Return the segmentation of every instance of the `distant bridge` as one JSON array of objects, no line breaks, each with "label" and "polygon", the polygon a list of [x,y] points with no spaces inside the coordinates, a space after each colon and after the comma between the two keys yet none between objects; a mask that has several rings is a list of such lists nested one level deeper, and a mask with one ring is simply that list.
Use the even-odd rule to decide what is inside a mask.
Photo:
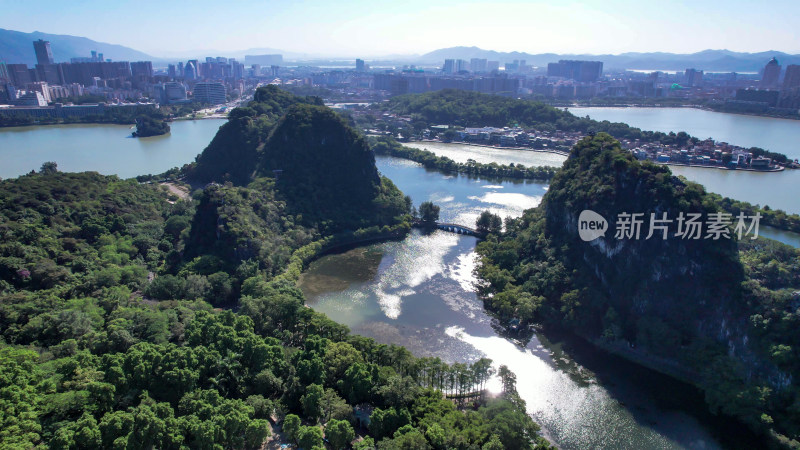
[{"label": "distant bridge", "polygon": [[[477,230],[473,228],[458,224],[452,223],[444,223],[436,222],[435,227],[439,229],[444,231],[453,233],[473,236],[478,237],[484,237],[486,233]],[[420,227],[426,228],[432,226],[424,222],[417,222],[413,225]]]}]

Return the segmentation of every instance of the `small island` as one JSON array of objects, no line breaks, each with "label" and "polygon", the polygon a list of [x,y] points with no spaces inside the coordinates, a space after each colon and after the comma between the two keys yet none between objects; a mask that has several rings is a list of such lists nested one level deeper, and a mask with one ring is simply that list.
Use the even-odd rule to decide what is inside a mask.
[{"label": "small island", "polygon": [[132,137],[146,137],[162,135],[166,134],[170,132],[170,127],[168,123],[162,119],[157,118],[145,115],[141,115],[136,120],[136,131],[132,132]]}]

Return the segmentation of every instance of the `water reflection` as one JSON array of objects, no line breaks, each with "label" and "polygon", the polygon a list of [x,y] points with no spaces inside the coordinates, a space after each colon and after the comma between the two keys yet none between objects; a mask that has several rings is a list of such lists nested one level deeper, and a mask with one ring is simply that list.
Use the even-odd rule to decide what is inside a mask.
[{"label": "water reflection", "polygon": [[[299,282],[310,306],[349,326],[354,333],[371,337],[381,342],[403,345],[418,356],[437,356],[448,362],[471,362],[485,356],[512,369],[517,376],[519,392],[526,401],[529,412],[543,427],[545,435],[562,448],[715,448],[719,445],[706,426],[702,397],[686,386],[593,349],[582,352],[571,350],[561,341],[552,342],[539,333],[524,348],[498,334],[474,290],[475,238],[436,231],[428,234],[415,231],[403,241],[377,244],[322,258],[312,263]],[[425,200],[448,199],[441,203],[443,220],[469,224],[484,208],[493,208],[504,216],[517,216],[540,201],[547,187],[540,184],[490,181],[460,176],[445,176],[393,158],[380,157],[378,167],[418,203]],[[652,395],[660,389],[674,393],[689,391],[679,405]],[[658,380],[661,386],[653,387],[642,380]]]},{"label": "water reflection", "polygon": [[611,447],[620,448],[716,448],[716,442],[696,419],[678,407],[663,408],[636,379],[642,373],[623,370],[612,377],[620,392],[615,394],[603,383],[598,383],[595,374],[576,362],[559,347],[537,335],[524,347],[501,337],[493,327],[473,289],[472,269],[475,263],[475,238],[455,235],[439,231],[429,234],[416,231],[404,241],[384,243],[325,257],[313,263],[299,281],[310,306],[351,327],[352,332],[374,338],[381,342],[403,345],[419,356],[437,356],[448,362],[472,362],[483,356],[491,358],[496,366],[504,364],[517,374],[519,394],[526,400],[529,412],[543,427],[547,436],[563,448]]}]

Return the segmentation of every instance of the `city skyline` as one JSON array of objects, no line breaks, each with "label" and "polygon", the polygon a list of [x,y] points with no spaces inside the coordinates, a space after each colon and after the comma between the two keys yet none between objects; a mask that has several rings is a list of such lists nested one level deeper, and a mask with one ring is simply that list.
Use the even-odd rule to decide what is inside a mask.
[{"label": "city skyline", "polygon": [[[11,3],[4,5],[0,27],[27,32],[37,31],[88,37],[98,41],[124,45],[160,58],[199,53],[230,53],[255,48],[269,48],[316,57],[379,57],[420,54],[438,49],[459,46],[472,46],[504,52],[595,54],[617,54],[631,52],[691,53],[708,49],[725,49],[744,52],[780,51],[800,54],[800,32],[791,21],[800,15],[800,3],[782,0],[771,3],[771,8],[751,8],[742,0],[727,2],[712,0],[703,4],[676,2],[669,4],[625,0],[593,1],[569,1],[554,5],[541,2],[508,1],[487,6],[476,2],[441,2],[434,5],[416,0],[376,5],[357,0],[349,0],[330,5],[313,2],[278,3],[272,2],[226,4],[224,8],[217,8],[217,3],[205,0],[180,5],[151,2],[120,2],[112,6],[95,0],[82,0],[66,5],[52,0],[43,0],[35,15],[23,4]],[[101,9],[106,20],[97,21],[84,12]]]}]

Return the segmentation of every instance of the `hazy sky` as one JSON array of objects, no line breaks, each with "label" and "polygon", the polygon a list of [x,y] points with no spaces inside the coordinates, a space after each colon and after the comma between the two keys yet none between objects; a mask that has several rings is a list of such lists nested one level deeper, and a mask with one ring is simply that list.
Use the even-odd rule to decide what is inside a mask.
[{"label": "hazy sky", "polygon": [[677,1],[671,0],[533,1],[479,2],[475,1],[399,0],[262,1],[212,0],[175,1],[127,0],[0,0],[0,28],[85,36],[98,41],[121,44],[159,57],[190,50],[234,51],[257,47],[267,47],[316,55],[359,56],[423,53],[440,48],[462,45],[501,51],[576,53],[619,53],[633,51],[693,52],[710,48],[752,52],[772,50],[800,53],[800,0],[707,0]]}]

